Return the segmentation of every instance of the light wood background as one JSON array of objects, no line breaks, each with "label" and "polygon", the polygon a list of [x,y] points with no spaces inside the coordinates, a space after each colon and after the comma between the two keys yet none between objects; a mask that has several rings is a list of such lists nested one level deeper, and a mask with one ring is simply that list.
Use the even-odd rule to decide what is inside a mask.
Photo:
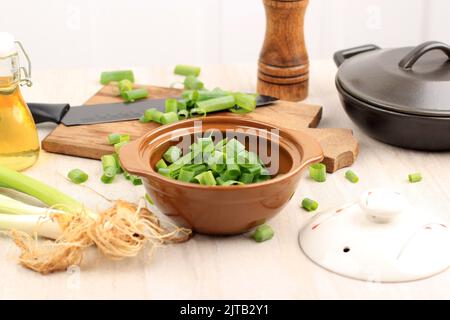
[{"label": "light wood background", "polygon": [[[343,170],[331,175],[325,184],[314,183],[304,176],[296,194],[285,210],[270,222],[277,235],[270,241],[258,245],[245,235],[224,238],[196,236],[186,244],[169,246],[158,250],[151,260],[144,254],[135,259],[119,262],[110,262],[90,252],[85,265],[80,269],[73,269],[66,273],[43,276],[24,269],[16,264],[17,250],[10,239],[0,237],[0,298],[41,298],[84,299],[103,298],[174,299],[180,298],[191,299],[203,298],[212,299],[280,299],[284,298],[305,299],[345,298],[368,299],[450,298],[450,270],[427,280],[403,284],[390,284],[368,283],[344,278],[319,268],[302,253],[297,243],[298,231],[312,215],[299,209],[299,202],[306,196],[318,199],[321,211],[355,200],[364,189],[381,186],[391,186],[403,191],[412,203],[450,218],[450,153],[424,153],[399,149],[382,144],[367,137],[353,126],[341,108],[334,85],[335,67],[330,60],[313,60],[312,65],[311,96],[307,101],[324,105],[323,127],[352,127],[361,144],[360,156],[352,169],[360,175],[360,182],[354,185],[345,180]],[[103,208],[108,204],[90,191],[69,183],[61,176],[74,168],[82,168],[91,175],[88,185],[111,198],[121,198],[136,202],[144,193],[143,187],[132,187],[121,179],[109,186],[99,182],[101,169],[99,162],[51,154],[42,152],[39,161],[28,173],[78,198],[93,208]],[[98,90],[99,69],[71,69],[56,71],[49,70],[36,72],[34,88],[24,89],[28,101],[69,102],[73,104],[81,103]],[[255,90],[256,64],[230,65],[224,66],[203,66],[205,84],[236,90]],[[137,79],[143,83],[167,85],[173,81],[171,66],[136,70]],[[411,185],[407,181],[407,174],[419,170],[424,176],[423,182]],[[39,132],[42,138],[52,129],[52,124],[39,127]]]}]

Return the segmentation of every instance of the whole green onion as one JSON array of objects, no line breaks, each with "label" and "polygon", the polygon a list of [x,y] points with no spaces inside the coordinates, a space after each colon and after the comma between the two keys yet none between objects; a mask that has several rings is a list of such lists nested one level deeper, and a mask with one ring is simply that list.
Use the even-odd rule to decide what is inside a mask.
[{"label": "whole green onion", "polygon": [[147,98],[149,94],[147,89],[145,88],[140,88],[138,89],[130,90],[122,93],[122,97],[124,98],[126,102],[134,102],[135,100]]},{"label": "whole green onion", "polygon": [[172,146],[168,148],[168,149],[163,155],[164,160],[165,160],[170,163],[173,163],[179,159],[182,153],[181,149],[175,146]]},{"label": "whole green onion", "polygon": [[324,164],[320,163],[315,163],[317,164],[312,164],[309,168],[309,172],[311,179],[312,179],[317,182],[325,182],[326,180],[326,167]]},{"label": "whole green onion", "polygon": [[179,121],[177,113],[173,112],[168,112],[161,115],[160,120],[163,125],[173,123]]},{"label": "whole green onion", "polygon": [[176,65],[174,70],[174,74],[178,75],[187,76],[192,76],[190,75],[197,77],[200,75],[201,69],[202,68],[194,66],[186,65]]},{"label": "whole green onion", "polygon": [[359,180],[359,178],[353,171],[349,170],[347,172],[346,170],[345,176],[347,180],[353,183],[357,183]]},{"label": "whole green onion", "polygon": [[203,89],[204,85],[205,84],[196,77],[197,76],[190,75],[186,77],[183,83],[186,90],[198,90]]},{"label": "whole green onion", "polygon": [[318,208],[318,202],[317,202],[314,200],[308,198],[304,198],[302,201],[301,205],[305,210],[309,212],[314,211]]},{"label": "whole green onion", "polygon": [[79,169],[74,169],[70,171],[69,172],[67,176],[73,183],[77,184],[80,184],[86,182],[88,179],[88,174],[87,174],[83,171]]},{"label": "whole green onion", "polygon": [[422,176],[421,173],[417,172],[418,173],[413,173],[408,175],[408,179],[410,183],[416,183],[421,181],[422,180]]},{"label": "whole green onion", "polygon": [[252,238],[257,242],[263,242],[272,239],[274,235],[274,232],[272,228],[268,225],[264,225],[257,227],[253,234],[252,233]]},{"label": "whole green onion", "polygon": [[166,113],[170,112],[174,112],[177,113],[178,111],[178,103],[177,99],[171,98],[169,98],[165,100],[165,109]]},{"label": "whole green onion", "polygon": [[104,85],[108,84],[113,81],[120,81],[126,79],[127,79],[133,83],[134,83],[134,76],[133,71],[129,70],[119,70],[117,71],[112,71],[102,72],[100,82]]}]

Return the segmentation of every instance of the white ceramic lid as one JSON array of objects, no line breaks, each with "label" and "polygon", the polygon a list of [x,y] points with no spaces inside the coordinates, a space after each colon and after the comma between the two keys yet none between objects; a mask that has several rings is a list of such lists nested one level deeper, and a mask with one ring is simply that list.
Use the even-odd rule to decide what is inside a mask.
[{"label": "white ceramic lid", "polygon": [[17,53],[17,48],[15,42],[15,38],[11,33],[5,32],[0,32],[0,57],[6,57]]},{"label": "white ceramic lid", "polygon": [[398,282],[411,281],[429,277],[447,269],[450,265],[450,237],[449,222],[435,216],[424,208],[417,208],[410,206],[402,195],[398,192],[387,189],[374,189],[363,193],[359,202],[349,204],[340,208],[320,213],[300,231],[299,239],[300,245],[306,255],[317,264],[340,275],[365,281],[388,282]]}]

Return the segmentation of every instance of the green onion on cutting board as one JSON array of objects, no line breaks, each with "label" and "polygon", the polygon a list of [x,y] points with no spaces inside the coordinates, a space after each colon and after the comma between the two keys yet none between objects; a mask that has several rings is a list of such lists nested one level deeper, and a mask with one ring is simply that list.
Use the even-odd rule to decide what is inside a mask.
[{"label": "green onion on cutting board", "polygon": [[134,76],[133,71],[129,70],[120,70],[118,71],[109,71],[103,72],[102,71],[100,80],[101,84],[106,85],[113,81],[118,82],[126,79],[133,83],[134,83]]}]

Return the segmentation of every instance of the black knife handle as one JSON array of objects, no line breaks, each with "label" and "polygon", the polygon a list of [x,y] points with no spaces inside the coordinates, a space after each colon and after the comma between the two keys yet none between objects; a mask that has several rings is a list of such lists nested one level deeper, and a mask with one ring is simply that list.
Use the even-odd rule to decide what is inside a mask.
[{"label": "black knife handle", "polygon": [[33,117],[36,124],[46,122],[52,122],[58,124],[60,124],[63,118],[70,108],[70,104],[57,104],[35,103],[28,103],[28,106],[31,112]]}]

